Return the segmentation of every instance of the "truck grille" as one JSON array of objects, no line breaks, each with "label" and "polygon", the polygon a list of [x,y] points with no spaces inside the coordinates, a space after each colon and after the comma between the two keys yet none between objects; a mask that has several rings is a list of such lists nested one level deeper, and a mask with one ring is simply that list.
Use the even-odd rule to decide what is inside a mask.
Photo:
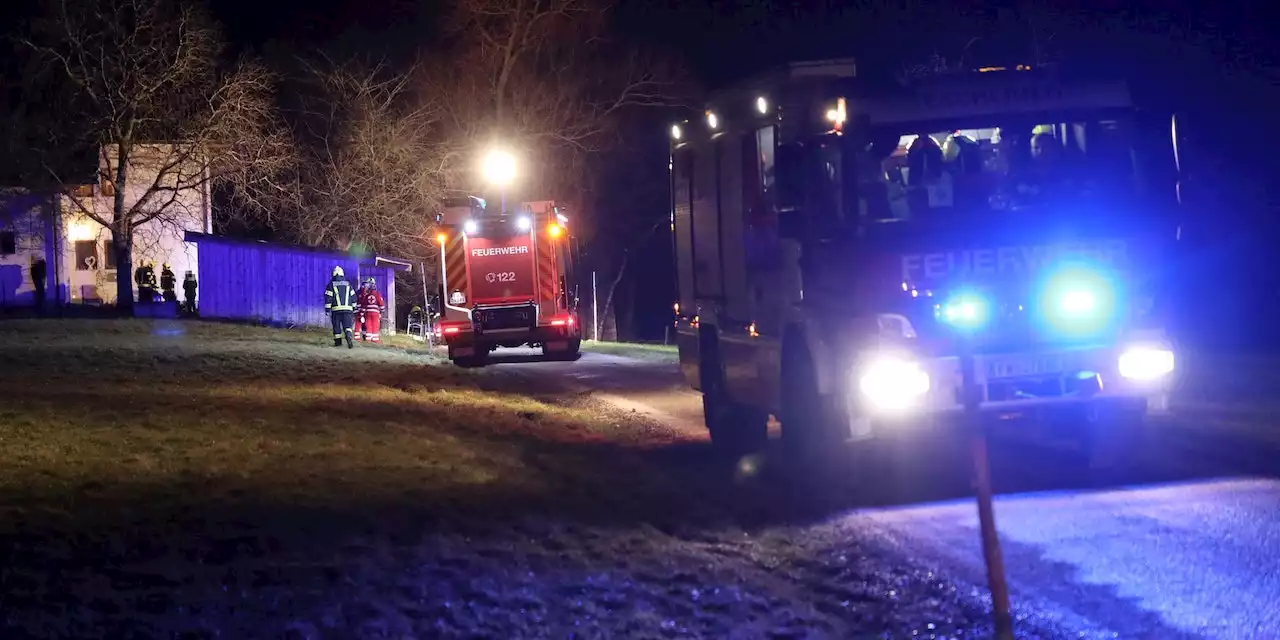
[{"label": "truck grille", "polygon": [[486,308],[476,310],[473,315],[475,327],[477,331],[525,328],[534,328],[536,321],[536,308],[532,305],[519,305],[521,306]]}]

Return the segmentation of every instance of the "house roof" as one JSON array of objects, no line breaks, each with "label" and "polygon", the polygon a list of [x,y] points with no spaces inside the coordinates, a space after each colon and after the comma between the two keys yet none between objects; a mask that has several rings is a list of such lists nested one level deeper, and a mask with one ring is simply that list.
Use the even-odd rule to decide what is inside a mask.
[{"label": "house roof", "polygon": [[185,241],[198,244],[203,243],[230,244],[246,246],[268,247],[293,251],[299,251],[331,256],[336,259],[358,259],[363,264],[391,268],[396,271],[407,272],[412,271],[412,262],[402,259],[393,258],[365,252],[341,252],[328,248],[273,242],[268,241],[187,231],[184,236]]}]

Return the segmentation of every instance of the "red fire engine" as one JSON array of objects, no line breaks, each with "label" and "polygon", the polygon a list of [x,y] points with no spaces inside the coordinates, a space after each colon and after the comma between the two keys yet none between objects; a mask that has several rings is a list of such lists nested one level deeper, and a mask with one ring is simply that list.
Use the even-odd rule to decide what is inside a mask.
[{"label": "red fire engine", "polygon": [[486,215],[483,201],[469,197],[466,202],[453,203],[441,213],[435,239],[441,250],[441,319],[437,326],[438,338],[447,345],[450,360],[461,366],[483,366],[496,348],[539,347],[548,357],[573,357],[579,352],[582,336],[577,310],[577,296],[573,281],[573,239],[568,230],[568,219],[552,201],[524,203],[517,212],[506,215]]}]

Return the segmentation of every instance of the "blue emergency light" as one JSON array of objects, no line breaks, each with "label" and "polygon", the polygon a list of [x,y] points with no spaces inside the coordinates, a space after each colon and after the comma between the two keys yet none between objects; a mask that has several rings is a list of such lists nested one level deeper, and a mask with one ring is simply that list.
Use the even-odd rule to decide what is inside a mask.
[{"label": "blue emergency light", "polygon": [[1039,288],[1040,295],[1036,305],[1040,316],[1050,330],[1060,334],[1082,336],[1099,333],[1114,325],[1118,319],[1118,305],[1120,298],[1118,290],[1118,279],[1105,268],[1099,265],[1071,265],[1051,272],[1043,281]]},{"label": "blue emergency light", "polygon": [[936,314],[939,319],[959,330],[966,331],[972,331],[977,330],[987,323],[991,315],[990,304],[986,298],[974,292],[960,292],[947,299],[936,308]]}]

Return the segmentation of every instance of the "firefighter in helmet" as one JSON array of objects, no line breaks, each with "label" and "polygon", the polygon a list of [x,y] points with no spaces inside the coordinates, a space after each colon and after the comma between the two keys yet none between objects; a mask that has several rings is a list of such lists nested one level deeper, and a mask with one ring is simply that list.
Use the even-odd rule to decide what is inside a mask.
[{"label": "firefighter in helmet", "polygon": [[334,334],[334,347],[340,347],[345,339],[348,348],[354,348],[353,325],[353,313],[355,301],[355,292],[345,277],[344,271],[341,266],[334,266],[332,273],[332,277],[325,290],[325,311],[329,313]]},{"label": "firefighter in helmet", "polygon": [[364,332],[361,339],[380,344],[380,324],[382,311],[385,304],[383,297],[378,290],[375,279],[371,277],[366,279],[359,298],[359,309],[364,317]]},{"label": "firefighter in helmet", "polygon": [[156,287],[156,277],[153,263],[148,262],[143,264],[135,270],[135,283],[138,288],[138,301],[144,303],[151,303],[155,301]]},{"label": "firefighter in helmet", "polygon": [[162,299],[166,302],[177,302],[177,297],[175,291],[176,281],[176,277],[169,264],[163,263],[160,279],[160,285],[162,293]]}]

